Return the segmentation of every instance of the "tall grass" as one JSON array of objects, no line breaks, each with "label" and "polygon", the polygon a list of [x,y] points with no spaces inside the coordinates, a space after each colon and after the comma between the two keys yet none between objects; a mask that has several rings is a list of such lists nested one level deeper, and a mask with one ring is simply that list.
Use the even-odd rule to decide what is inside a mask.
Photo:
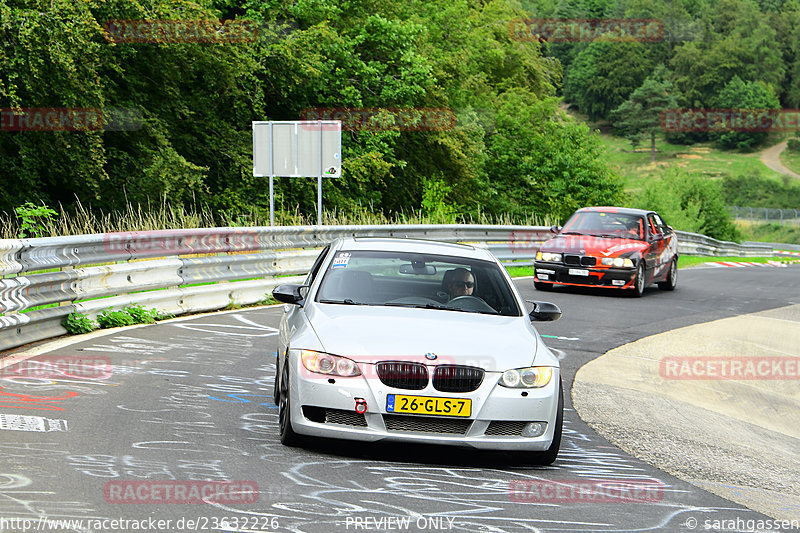
[{"label": "tall grass", "polygon": [[783,243],[794,244],[800,244],[800,225],[786,223],[782,226],[776,223],[757,223],[746,220],[736,220],[735,223],[739,230],[743,241],[753,241]]},{"label": "tall grass", "polygon": [[[195,209],[172,205],[165,200],[157,205],[128,205],[124,211],[107,212],[88,208],[79,202],[69,211],[60,205],[56,209],[58,216],[38,221],[43,236],[59,236],[134,231],[146,231],[166,229],[185,229],[215,227],[244,227],[269,226],[269,210],[253,206],[239,212],[216,212],[207,207]],[[323,225],[443,224],[551,225],[549,218],[532,213],[523,217],[516,217],[506,214],[492,215],[481,212],[475,215],[453,215],[442,212],[422,213],[413,210],[388,216],[373,208],[363,206],[353,210],[344,211],[336,209],[323,211]],[[317,225],[317,214],[305,214],[296,209],[294,211],[276,210],[275,215],[276,226]],[[21,221],[16,214],[0,212],[0,239],[19,238]]]}]

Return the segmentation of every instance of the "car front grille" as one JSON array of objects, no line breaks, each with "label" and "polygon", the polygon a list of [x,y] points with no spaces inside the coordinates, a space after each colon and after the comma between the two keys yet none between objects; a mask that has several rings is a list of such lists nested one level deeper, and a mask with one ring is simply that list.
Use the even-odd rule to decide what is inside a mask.
[{"label": "car front grille", "polygon": [[421,363],[399,362],[381,362],[376,365],[377,373],[380,380],[385,385],[396,388],[412,390],[422,390],[427,386],[429,377],[427,367]]},{"label": "car front grille", "polygon": [[444,434],[461,435],[465,435],[473,420],[465,419],[457,419],[439,418],[419,416],[393,415],[383,415],[384,422],[388,431]]},{"label": "car front grille", "polygon": [[433,378],[433,385],[436,390],[444,392],[470,392],[476,390],[480,385],[484,377],[484,370],[480,368],[466,366],[450,365],[441,365],[436,368]]},{"label": "car front grille", "polygon": [[510,421],[492,421],[489,425],[485,432],[485,435],[490,436],[521,436],[523,430],[525,426],[526,422]]},{"label": "car front grille", "polygon": [[564,255],[564,264],[571,266],[595,266],[597,260],[595,257],[575,255]]}]

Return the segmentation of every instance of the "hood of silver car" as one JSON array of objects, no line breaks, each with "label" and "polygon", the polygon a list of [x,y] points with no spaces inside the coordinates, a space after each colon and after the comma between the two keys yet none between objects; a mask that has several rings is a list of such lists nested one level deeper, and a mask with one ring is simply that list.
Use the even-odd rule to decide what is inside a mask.
[{"label": "hood of silver car", "polygon": [[389,359],[420,362],[431,365],[456,364],[480,367],[488,371],[501,371],[530,365],[536,353],[537,338],[527,317],[508,317],[464,312],[377,306],[355,306],[331,304],[316,304],[307,308],[310,321],[326,353],[353,358],[360,362],[376,362]]}]

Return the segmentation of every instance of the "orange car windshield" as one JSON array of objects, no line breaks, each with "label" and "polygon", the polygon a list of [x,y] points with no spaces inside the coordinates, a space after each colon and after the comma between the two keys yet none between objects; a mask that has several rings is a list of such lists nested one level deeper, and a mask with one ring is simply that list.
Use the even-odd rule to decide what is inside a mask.
[{"label": "orange car windshield", "polygon": [[642,216],[629,214],[593,211],[577,212],[570,218],[561,230],[561,234],[567,234],[588,235],[613,238],[626,238],[644,240],[644,220]]}]

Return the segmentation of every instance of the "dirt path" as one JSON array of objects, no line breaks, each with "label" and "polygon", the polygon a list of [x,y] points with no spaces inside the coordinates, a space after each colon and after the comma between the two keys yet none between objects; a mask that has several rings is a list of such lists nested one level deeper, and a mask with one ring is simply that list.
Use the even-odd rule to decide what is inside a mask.
[{"label": "dirt path", "polygon": [[769,168],[779,173],[789,175],[800,180],[800,175],[792,171],[783,165],[780,160],[780,154],[787,146],[788,141],[784,141],[766,149],[761,152],[761,161]]}]

